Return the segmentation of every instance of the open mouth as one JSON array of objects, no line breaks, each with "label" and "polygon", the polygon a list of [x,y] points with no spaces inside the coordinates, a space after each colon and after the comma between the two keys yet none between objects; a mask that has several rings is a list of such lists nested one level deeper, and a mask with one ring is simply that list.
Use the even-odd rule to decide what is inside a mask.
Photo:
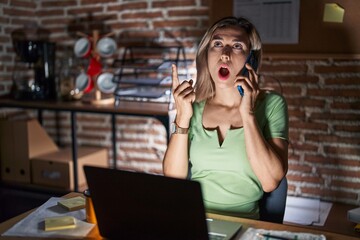
[{"label": "open mouth", "polygon": [[220,79],[225,80],[229,77],[230,73],[229,69],[225,67],[220,67],[218,74],[220,78]]}]

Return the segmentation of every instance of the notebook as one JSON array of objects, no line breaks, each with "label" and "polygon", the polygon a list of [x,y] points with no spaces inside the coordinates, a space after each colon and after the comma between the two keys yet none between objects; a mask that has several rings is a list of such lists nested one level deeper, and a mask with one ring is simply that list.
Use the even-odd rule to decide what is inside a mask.
[{"label": "notebook", "polygon": [[84,169],[94,208],[100,233],[103,237],[113,239],[155,239],[159,240],[166,239],[198,240],[219,239],[230,239],[241,229],[241,224],[233,222],[217,220],[207,220],[204,207],[200,183],[193,181],[143,173],[134,172],[89,166],[84,166]]}]

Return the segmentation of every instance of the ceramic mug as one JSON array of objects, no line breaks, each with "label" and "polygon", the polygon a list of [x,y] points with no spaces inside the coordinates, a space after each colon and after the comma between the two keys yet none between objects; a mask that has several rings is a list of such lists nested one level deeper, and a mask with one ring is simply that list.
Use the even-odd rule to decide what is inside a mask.
[{"label": "ceramic mug", "polygon": [[99,90],[103,93],[108,93],[106,94],[112,93],[115,91],[116,87],[116,83],[113,82],[114,74],[113,74],[109,72],[104,72],[99,75],[97,79],[97,86]]},{"label": "ceramic mug", "polygon": [[85,37],[81,37],[83,38],[78,39],[75,44],[74,47],[74,52],[77,57],[84,57],[84,58],[89,56],[92,48],[90,39]]},{"label": "ceramic mug", "polygon": [[115,40],[109,37],[102,37],[97,43],[96,47],[98,54],[102,57],[108,57],[112,56],[115,52],[117,48],[117,44],[116,44]]},{"label": "ceramic mug", "polygon": [[76,88],[81,92],[87,93],[91,91],[93,89],[94,85],[92,78],[87,74],[83,72],[76,77],[75,84]]}]

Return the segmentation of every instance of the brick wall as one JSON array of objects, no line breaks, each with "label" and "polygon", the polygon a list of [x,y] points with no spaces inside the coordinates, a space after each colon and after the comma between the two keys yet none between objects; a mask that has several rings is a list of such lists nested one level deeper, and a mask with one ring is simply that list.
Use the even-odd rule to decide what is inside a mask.
[{"label": "brick wall", "polygon": [[263,83],[283,93],[287,100],[290,118],[289,171],[287,177],[289,181],[289,194],[311,197],[319,197],[325,200],[354,203],[359,205],[360,201],[360,104],[360,59],[344,56],[318,56],[314,55],[296,56],[289,55],[285,56],[266,56],[260,71],[266,76]]},{"label": "brick wall", "polygon": [[[263,86],[271,87],[283,93],[289,105],[290,125],[289,170],[287,177],[289,181],[289,194],[317,198],[360,205],[360,76],[360,60],[359,56],[317,55],[266,55],[260,72],[265,76],[262,82]],[[193,58],[197,44],[208,24],[208,4],[207,0],[161,1],[152,0],[144,1],[108,0],[69,0],[65,1],[47,0],[28,1],[24,0],[0,0],[0,95],[8,94],[11,86],[11,78],[14,56],[9,32],[30,21],[36,22],[51,32],[50,39],[57,42],[59,59],[64,50],[72,47],[76,38],[76,31],[88,32],[95,27],[106,33],[112,31],[119,45],[119,57],[123,49],[120,43],[127,40],[138,41],[147,40],[167,44],[179,41],[183,43],[189,56]],[[150,118],[128,117],[117,117],[117,165],[125,168],[161,174],[161,160],[166,148],[165,130],[157,120]],[[78,114],[78,128],[79,144],[103,146],[108,148],[112,162],[110,118],[102,115]],[[63,145],[70,144],[70,116],[65,113],[56,114],[46,111],[44,124],[49,133]]]}]

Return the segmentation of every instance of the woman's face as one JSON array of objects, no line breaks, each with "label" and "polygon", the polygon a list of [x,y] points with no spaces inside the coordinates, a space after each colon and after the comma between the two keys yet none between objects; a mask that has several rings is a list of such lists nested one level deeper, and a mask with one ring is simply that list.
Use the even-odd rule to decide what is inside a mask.
[{"label": "woman's face", "polygon": [[244,66],[246,59],[250,51],[249,47],[250,43],[247,33],[242,28],[235,26],[229,26],[224,28],[220,28],[215,31],[209,44],[208,51],[208,67],[212,78],[217,88],[233,88],[234,84],[234,81],[239,74],[241,70]]}]

